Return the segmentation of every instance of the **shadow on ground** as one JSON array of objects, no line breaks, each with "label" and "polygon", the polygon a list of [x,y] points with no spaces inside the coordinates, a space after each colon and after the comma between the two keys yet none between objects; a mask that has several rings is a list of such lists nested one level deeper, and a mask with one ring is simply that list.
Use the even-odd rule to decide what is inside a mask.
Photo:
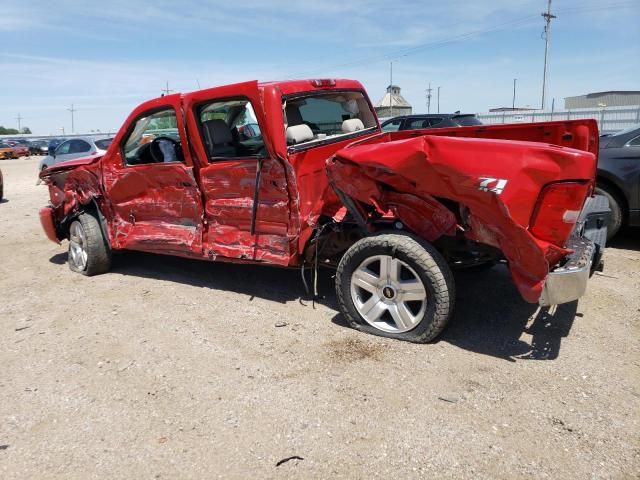
[{"label": "shadow on ground", "polygon": [[[553,311],[525,302],[517,291],[505,266],[497,266],[490,270],[479,273],[456,272],[457,299],[455,313],[448,327],[437,341],[444,341],[466,350],[511,361],[519,359],[552,360],[559,356],[562,338],[569,334],[574,318],[582,315],[577,313],[577,302],[559,306]],[[180,283],[207,289],[231,291],[248,296],[247,302],[259,298],[282,303],[298,300],[312,308],[313,303],[310,296],[305,291],[299,270],[257,265],[230,264],[192,260],[176,257],[133,252],[124,252],[114,256],[113,273],[122,275],[148,278]],[[316,301],[330,308],[337,310],[334,288],[333,272],[321,269],[318,279],[318,291],[320,296]],[[51,262],[60,265],[67,261],[67,253],[61,253],[50,258]],[[333,323],[348,328],[342,316],[338,314],[333,318]],[[531,336],[530,344],[521,339],[523,332]],[[307,282],[311,288],[311,272],[307,270]]]},{"label": "shadow on ground", "polygon": [[640,251],[640,227],[636,227],[632,228],[630,227],[625,229],[624,229],[611,240],[608,242],[607,247],[614,248],[633,250]]},{"label": "shadow on ground", "polygon": [[[456,309],[449,326],[440,337],[440,341],[448,342],[464,349],[512,361],[517,359],[552,360],[557,358],[560,351],[562,338],[568,335],[576,316],[582,316],[577,311],[578,301],[551,308],[542,308],[524,301],[515,287],[508,270],[505,266],[499,266],[481,273],[456,272],[457,295]],[[530,343],[522,339],[522,332],[531,335]]]}]

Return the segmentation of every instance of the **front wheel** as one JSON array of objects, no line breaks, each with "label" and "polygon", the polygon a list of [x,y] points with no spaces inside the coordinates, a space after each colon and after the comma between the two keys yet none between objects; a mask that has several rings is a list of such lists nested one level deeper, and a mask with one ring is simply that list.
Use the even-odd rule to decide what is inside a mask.
[{"label": "front wheel", "polygon": [[406,234],[380,234],[357,241],[344,255],[338,267],[336,278],[337,297],[341,312],[353,328],[373,334],[418,343],[429,342],[439,335],[451,317],[455,299],[455,286],[450,268],[437,250],[429,244]]},{"label": "front wheel", "polygon": [[111,264],[111,251],[107,241],[104,237],[101,227],[97,218],[89,213],[83,213],[70,225],[69,236],[68,265],[72,271],[88,276],[94,275],[107,272],[110,268]]}]

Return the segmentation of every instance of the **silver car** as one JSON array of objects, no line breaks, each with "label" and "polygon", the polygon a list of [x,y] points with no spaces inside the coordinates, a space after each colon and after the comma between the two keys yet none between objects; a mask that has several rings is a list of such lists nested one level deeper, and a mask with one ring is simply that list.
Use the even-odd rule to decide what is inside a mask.
[{"label": "silver car", "polygon": [[103,138],[99,139],[88,137],[77,137],[65,141],[58,146],[53,153],[46,156],[41,160],[39,167],[40,171],[55,164],[69,160],[96,155],[103,155],[114,138]]}]

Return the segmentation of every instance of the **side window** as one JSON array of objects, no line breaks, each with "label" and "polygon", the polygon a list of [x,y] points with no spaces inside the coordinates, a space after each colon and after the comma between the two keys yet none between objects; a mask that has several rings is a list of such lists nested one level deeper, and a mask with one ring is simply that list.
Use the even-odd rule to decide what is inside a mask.
[{"label": "side window", "polygon": [[62,155],[70,153],[70,149],[72,142],[73,141],[66,141],[60,145],[56,148],[55,153],[57,155]]},{"label": "side window", "polygon": [[430,120],[428,119],[413,119],[408,122],[408,128],[406,129],[419,129],[428,128],[430,125]]},{"label": "side window", "polygon": [[402,119],[397,119],[382,126],[382,131],[390,132],[397,131],[399,130],[402,122]]},{"label": "side window", "polygon": [[628,146],[640,146],[640,136],[638,136],[634,138],[627,143]]},{"label": "side window", "polygon": [[137,119],[133,128],[122,144],[125,165],[134,165],[155,163],[184,162],[180,141],[175,110],[171,107],[156,112],[143,114]]},{"label": "side window", "polygon": [[91,145],[85,141],[83,140],[72,140],[70,143],[69,153],[82,153],[89,152],[91,149]]},{"label": "side window", "polygon": [[214,101],[199,107],[198,115],[203,142],[206,148],[209,161],[227,158],[244,158],[254,156],[262,156],[267,155],[264,142],[253,107],[247,98]]},{"label": "side window", "polygon": [[444,119],[440,117],[434,117],[429,120],[429,126],[436,126],[442,123]]}]

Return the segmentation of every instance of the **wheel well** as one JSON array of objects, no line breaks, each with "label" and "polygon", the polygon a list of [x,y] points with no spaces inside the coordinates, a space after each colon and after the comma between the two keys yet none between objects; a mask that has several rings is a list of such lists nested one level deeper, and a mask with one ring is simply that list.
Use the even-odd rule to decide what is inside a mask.
[{"label": "wheel well", "polygon": [[596,180],[596,187],[601,187],[613,196],[614,196],[619,203],[622,210],[623,218],[625,224],[628,216],[629,207],[626,196],[625,196],[623,191],[613,182],[605,177],[599,175]]}]

